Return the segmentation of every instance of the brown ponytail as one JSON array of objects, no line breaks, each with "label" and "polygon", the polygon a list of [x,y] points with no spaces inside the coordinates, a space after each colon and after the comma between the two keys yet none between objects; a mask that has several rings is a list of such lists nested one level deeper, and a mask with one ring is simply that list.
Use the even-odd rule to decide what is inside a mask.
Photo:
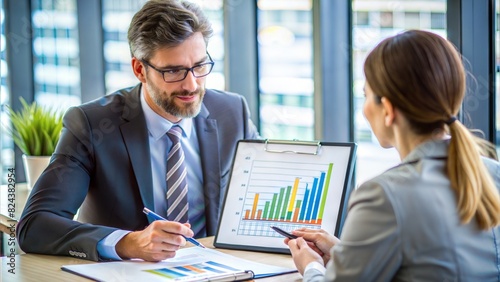
[{"label": "brown ponytail", "polygon": [[500,224],[500,197],[497,189],[480,156],[481,149],[473,136],[464,125],[459,122],[454,122],[449,125],[450,133],[452,137],[450,142],[447,166],[447,171],[452,187],[456,193],[458,210],[462,223],[467,223],[475,217],[480,229],[487,230]]}]

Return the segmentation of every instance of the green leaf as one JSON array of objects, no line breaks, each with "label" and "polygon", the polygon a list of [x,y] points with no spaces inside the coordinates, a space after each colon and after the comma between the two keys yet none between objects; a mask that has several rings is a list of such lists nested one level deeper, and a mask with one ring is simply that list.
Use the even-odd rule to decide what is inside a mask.
[{"label": "green leaf", "polygon": [[36,156],[43,155],[51,155],[54,151],[60,135],[63,126],[62,121],[62,113],[51,108],[46,108],[39,105],[35,102],[28,104],[21,96],[20,101],[22,105],[20,111],[15,111],[7,106],[6,112],[11,124],[2,124],[8,134],[24,154]]}]

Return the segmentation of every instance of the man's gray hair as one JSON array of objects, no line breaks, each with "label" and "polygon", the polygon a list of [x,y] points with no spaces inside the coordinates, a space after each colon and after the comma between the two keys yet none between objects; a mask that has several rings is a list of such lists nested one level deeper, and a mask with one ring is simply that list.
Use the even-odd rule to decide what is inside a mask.
[{"label": "man's gray hair", "polygon": [[131,55],[140,60],[149,60],[153,55],[155,51],[161,48],[168,48],[178,46],[195,33],[199,32],[202,34],[206,44],[208,44],[208,39],[212,36],[213,30],[209,21],[199,6],[193,3],[181,0],[149,0],[134,16],[131,22],[128,32],[128,38]]}]

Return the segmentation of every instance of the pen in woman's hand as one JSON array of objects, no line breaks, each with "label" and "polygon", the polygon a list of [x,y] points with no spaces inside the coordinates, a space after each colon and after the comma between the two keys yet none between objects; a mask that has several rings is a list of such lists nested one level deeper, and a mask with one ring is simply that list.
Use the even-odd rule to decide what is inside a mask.
[{"label": "pen in woman's hand", "polygon": [[[168,220],[148,209],[149,208],[144,207],[143,212],[149,217],[154,220],[163,220],[168,221]],[[204,248],[206,248],[204,245],[195,239],[193,238],[189,238],[182,235],[186,240],[197,246]]]}]

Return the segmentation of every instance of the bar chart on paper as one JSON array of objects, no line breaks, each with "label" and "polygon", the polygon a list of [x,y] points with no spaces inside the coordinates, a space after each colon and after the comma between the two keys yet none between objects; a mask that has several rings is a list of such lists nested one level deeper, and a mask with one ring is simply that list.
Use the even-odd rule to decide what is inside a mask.
[{"label": "bar chart on paper", "polygon": [[252,165],[245,171],[248,176],[248,182],[239,184],[246,188],[245,197],[239,199],[243,201],[237,235],[279,237],[281,236],[273,231],[269,226],[277,226],[288,231],[302,227],[317,229],[321,228],[322,221],[326,203],[326,197],[330,188],[330,182],[332,175],[333,163],[326,163],[322,164],[312,163],[257,160],[253,160]]}]

